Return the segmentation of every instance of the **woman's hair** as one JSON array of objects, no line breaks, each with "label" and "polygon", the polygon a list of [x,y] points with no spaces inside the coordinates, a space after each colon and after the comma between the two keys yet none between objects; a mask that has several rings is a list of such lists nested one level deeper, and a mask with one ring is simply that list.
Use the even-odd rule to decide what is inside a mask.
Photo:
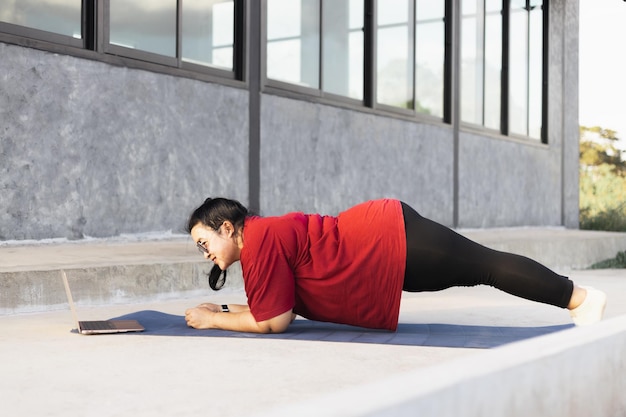
[{"label": "woman's hair", "polygon": [[[237,201],[224,198],[207,198],[202,205],[193,211],[188,220],[187,229],[188,234],[198,224],[205,226],[217,231],[226,220],[233,224],[235,235],[243,228],[245,219],[249,214],[247,208]],[[208,275],[209,285],[214,290],[219,290],[224,286],[226,279],[226,271],[222,271],[216,263]]]}]

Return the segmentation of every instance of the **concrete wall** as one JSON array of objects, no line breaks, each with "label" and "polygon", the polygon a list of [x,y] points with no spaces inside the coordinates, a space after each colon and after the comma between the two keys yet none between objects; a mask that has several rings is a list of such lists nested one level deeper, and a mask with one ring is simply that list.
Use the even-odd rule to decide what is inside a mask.
[{"label": "concrete wall", "polygon": [[261,204],[267,214],[276,214],[292,210],[311,210],[332,215],[352,205],[368,199],[387,197],[399,198],[414,206],[425,215],[449,225],[452,221],[453,161],[452,130],[448,125],[434,126],[390,118],[280,97],[265,95],[262,100],[261,153]]},{"label": "concrete wall", "polygon": [[468,228],[481,227],[495,227],[533,225],[561,225],[561,187],[560,146],[553,145],[547,146],[534,143],[527,143],[481,136],[476,134],[462,132],[460,136],[459,163],[459,226]]},{"label": "concrete wall", "polygon": [[208,195],[223,194],[242,199],[247,198],[248,140],[248,93],[244,90],[127,68],[0,43],[0,240],[97,237],[165,230],[181,232],[188,212]]}]

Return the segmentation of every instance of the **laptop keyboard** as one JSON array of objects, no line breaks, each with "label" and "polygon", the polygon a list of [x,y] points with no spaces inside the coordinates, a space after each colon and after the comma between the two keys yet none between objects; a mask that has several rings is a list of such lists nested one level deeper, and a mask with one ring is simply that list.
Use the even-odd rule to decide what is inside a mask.
[{"label": "laptop keyboard", "polygon": [[80,322],[81,330],[109,330],[114,329],[116,328],[114,324],[108,321],[82,321]]}]

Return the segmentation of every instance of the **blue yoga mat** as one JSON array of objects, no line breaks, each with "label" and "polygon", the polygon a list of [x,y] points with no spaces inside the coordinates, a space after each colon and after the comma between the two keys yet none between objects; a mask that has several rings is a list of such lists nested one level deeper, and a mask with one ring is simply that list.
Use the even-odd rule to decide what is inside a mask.
[{"label": "blue yoga mat", "polygon": [[252,339],[278,339],[362,343],[440,347],[481,348],[491,348],[510,343],[571,328],[572,324],[532,327],[510,327],[443,324],[422,324],[400,323],[396,332],[368,329],[345,325],[312,321],[304,319],[296,319],[283,334],[256,334],[217,330],[196,330],[187,326],[184,317],[151,310],[145,310],[128,314],[114,319],[135,319],[145,327],[145,331],[137,335],[204,337],[226,337]]}]

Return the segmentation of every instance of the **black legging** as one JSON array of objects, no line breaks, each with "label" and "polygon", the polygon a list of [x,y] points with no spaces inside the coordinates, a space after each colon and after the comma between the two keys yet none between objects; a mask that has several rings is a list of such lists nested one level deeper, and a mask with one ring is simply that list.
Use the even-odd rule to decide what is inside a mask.
[{"label": "black legging", "polygon": [[421,216],[409,206],[402,203],[405,226],[407,246],[406,268],[403,289],[410,292],[435,291],[457,286],[473,286],[481,284],[489,285],[506,292],[523,298],[565,308],[569,303],[573,290],[573,283],[567,278],[559,275],[535,261],[522,256],[490,249],[468,239],[446,227]]}]

